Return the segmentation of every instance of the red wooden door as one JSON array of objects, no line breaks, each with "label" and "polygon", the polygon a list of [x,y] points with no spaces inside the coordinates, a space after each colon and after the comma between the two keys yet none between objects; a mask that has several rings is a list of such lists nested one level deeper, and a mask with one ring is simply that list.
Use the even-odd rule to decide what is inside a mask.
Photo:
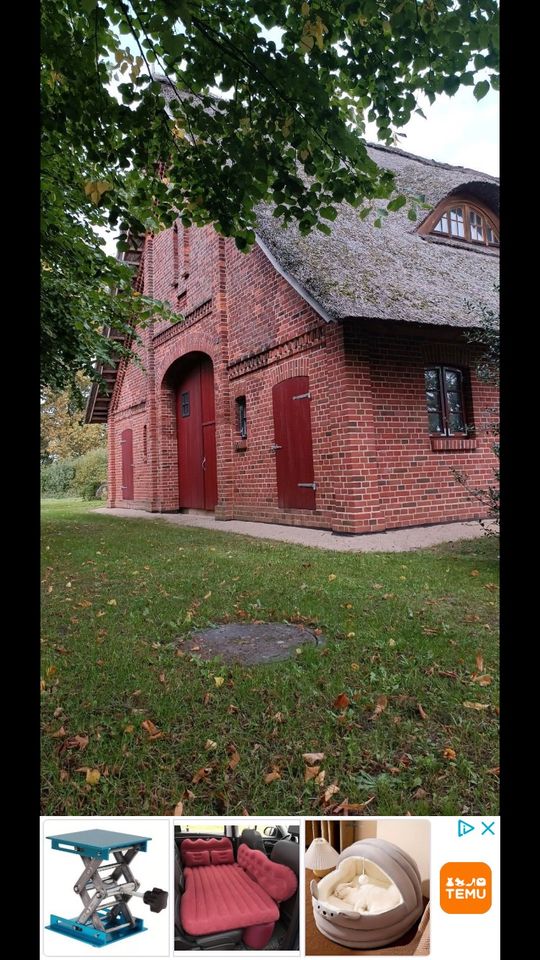
[{"label": "red wooden door", "polygon": [[131,429],[125,429],[121,434],[122,479],[121,495],[123,500],[133,500],[134,496],[133,469],[133,435]]},{"label": "red wooden door", "polygon": [[217,500],[217,476],[215,430],[214,382],[212,362],[208,357],[194,365],[182,380],[178,388],[177,397],[178,446],[179,458],[179,508],[188,508],[214,510]]},{"label": "red wooden door", "polygon": [[274,446],[275,450],[278,497],[278,506],[284,508],[315,509],[315,490],[313,464],[309,379],[305,377],[294,377],[276,384],[273,389]]}]

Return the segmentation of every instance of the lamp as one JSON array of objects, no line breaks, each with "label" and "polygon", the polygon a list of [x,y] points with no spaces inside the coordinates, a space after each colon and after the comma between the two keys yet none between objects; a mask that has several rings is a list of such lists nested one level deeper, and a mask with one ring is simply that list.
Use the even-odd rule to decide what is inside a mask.
[{"label": "lamp", "polygon": [[305,867],[312,869],[316,877],[323,877],[334,869],[337,864],[339,857],[338,853],[325,838],[315,838],[306,852],[304,860]]}]

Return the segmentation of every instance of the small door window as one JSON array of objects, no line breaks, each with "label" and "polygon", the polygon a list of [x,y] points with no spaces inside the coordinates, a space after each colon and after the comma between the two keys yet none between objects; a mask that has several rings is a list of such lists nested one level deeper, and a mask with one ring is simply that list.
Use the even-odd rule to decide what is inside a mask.
[{"label": "small door window", "polygon": [[189,392],[183,392],[181,395],[181,417],[189,417],[190,413],[190,396]]}]

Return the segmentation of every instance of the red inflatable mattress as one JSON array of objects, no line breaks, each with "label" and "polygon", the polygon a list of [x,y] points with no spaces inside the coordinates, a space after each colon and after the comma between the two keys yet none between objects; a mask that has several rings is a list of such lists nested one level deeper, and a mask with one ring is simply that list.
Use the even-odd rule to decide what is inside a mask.
[{"label": "red inflatable mattress", "polygon": [[266,941],[270,937],[273,925],[279,918],[279,910],[276,901],[284,900],[295,892],[297,885],[296,875],[288,867],[270,862],[262,853],[250,849],[245,845],[239,846],[238,863],[234,862],[232,846],[228,838],[216,839],[207,840],[185,840],[181,847],[181,857],[184,864],[185,889],[180,902],[180,921],[187,935],[196,936],[269,924],[265,932],[259,931]]}]

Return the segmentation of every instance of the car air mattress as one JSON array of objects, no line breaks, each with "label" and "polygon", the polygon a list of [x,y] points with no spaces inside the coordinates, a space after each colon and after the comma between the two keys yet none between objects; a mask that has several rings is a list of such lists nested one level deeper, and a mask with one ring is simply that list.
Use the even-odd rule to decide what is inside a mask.
[{"label": "car air mattress", "polygon": [[232,844],[228,838],[183,840],[180,851],[184,869],[184,890],[180,903],[180,922],[186,934],[196,937],[243,928],[245,945],[254,949],[263,949],[271,937],[275,922],[280,918],[277,903],[293,895],[297,888],[297,877],[289,867],[271,861],[262,852],[252,850],[244,844],[238,849],[238,863],[234,862]]}]

